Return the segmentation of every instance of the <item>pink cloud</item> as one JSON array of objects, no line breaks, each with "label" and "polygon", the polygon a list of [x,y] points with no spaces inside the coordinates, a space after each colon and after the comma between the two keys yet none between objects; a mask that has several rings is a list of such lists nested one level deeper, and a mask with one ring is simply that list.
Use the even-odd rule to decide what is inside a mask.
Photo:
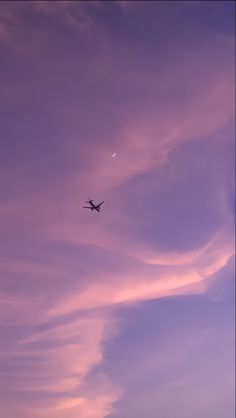
[{"label": "pink cloud", "polygon": [[[5,364],[14,361],[15,367],[12,375],[8,376],[4,386],[9,386],[9,392],[28,393],[27,400],[22,400],[24,410],[34,418],[43,415],[49,417],[61,417],[78,415],[84,418],[91,417],[101,417],[112,411],[112,404],[120,394],[120,390],[113,385],[105,375],[97,373],[92,379],[86,377],[92,369],[102,361],[103,341],[109,339],[114,334],[113,327],[113,321],[106,316],[90,316],[54,326],[39,332],[35,331],[20,340],[3,355]],[[31,398],[39,393],[45,393],[45,400],[36,409]],[[31,368],[26,367],[22,374],[20,364],[26,364],[30,356],[32,364]],[[11,410],[14,411],[14,401]],[[3,411],[5,406],[3,400]]]}]

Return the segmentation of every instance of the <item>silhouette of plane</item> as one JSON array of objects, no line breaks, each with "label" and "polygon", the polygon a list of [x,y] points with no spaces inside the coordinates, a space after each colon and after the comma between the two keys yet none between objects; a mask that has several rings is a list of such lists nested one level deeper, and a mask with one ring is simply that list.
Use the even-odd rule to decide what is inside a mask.
[{"label": "silhouette of plane", "polygon": [[83,206],[83,208],[87,208],[93,210],[91,211],[95,210],[99,212],[100,212],[100,207],[104,202],[103,200],[100,204],[96,205],[94,204],[92,199],[90,199],[85,203],[88,203],[92,206],[85,207],[87,206]]}]

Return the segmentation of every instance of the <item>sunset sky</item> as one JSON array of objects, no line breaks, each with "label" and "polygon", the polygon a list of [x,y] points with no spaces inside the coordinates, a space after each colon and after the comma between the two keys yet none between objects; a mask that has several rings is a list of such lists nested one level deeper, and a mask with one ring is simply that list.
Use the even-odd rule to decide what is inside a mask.
[{"label": "sunset sky", "polygon": [[[235,3],[231,1],[113,1],[0,1],[0,284],[0,418],[234,418],[234,211],[235,61]],[[104,202],[100,213],[81,208],[89,198]]]}]

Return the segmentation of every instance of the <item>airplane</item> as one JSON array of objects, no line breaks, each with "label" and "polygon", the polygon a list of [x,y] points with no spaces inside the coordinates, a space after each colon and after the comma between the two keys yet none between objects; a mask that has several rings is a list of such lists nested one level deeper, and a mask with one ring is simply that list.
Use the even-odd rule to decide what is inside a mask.
[{"label": "airplane", "polygon": [[92,206],[85,207],[87,206],[83,206],[83,208],[87,208],[93,210],[91,211],[95,210],[99,212],[100,212],[100,207],[104,202],[103,200],[100,204],[96,205],[93,203],[93,199],[89,199],[86,203],[88,203]]}]

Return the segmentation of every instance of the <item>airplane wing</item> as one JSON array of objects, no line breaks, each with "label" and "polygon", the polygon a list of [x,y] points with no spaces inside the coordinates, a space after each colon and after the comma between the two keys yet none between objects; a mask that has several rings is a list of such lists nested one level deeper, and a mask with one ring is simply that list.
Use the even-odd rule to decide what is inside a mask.
[{"label": "airplane wing", "polygon": [[83,208],[93,209],[91,208],[93,207],[87,207],[83,206]]},{"label": "airplane wing", "polygon": [[99,207],[100,209],[100,207],[104,202],[103,200],[101,203],[96,206]]}]

